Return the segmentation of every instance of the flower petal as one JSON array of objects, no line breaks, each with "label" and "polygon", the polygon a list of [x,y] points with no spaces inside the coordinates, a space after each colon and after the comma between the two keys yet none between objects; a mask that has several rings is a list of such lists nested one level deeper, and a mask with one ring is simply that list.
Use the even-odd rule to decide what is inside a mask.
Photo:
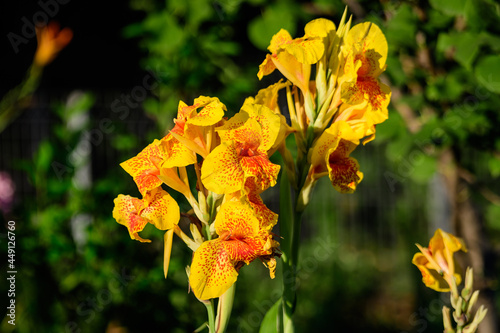
[{"label": "flower petal", "polygon": [[202,243],[199,248],[195,251],[190,271],[189,281],[192,289],[196,297],[202,300],[220,297],[232,285],[236,282],[238,274],[233,264],[220,240],[216,239]]},{"label": "flower petal", "polygon": [[162,182],[157,176],[160,174],[159,169],[165,158],[159,146],[162,143],[158,140],[155,141],[142,150],[138,155],[120,164],[125,171],[131,175],[136,183],[141,194],[144,196],[146,192],[160,186]]},{"label": "flower petal", "polygon": [[257,234],[259,230],[259,221],[250,206],[239,201],[229,201],[222,205],[216,217],[214,224],[217,234],[220,235],[227,234],[237,238],[243,238],[248,236],[252,236]]},{"label": "flower petal", "polygon": [[211,191],[220,194],[231,193],[240,190],[244,183],[244,172],[239,162],[239,156],[233,141],[223,142],[210,153],[204,161],[201,170],[201,179],[205,187]]},{"label": "flower petal", "polygon": [[157,229],[164,230],[172,229],[178,222],[180,218],[180,210],[176,201],[165,191],[161,189],[156,189],[149,193],[148,193],[144,199],[148,206],[141,211],[141,216],[149,220]]},{"label": "flower petal", "polygon": [[147,220],[138,215],[143,206],[143,201],[137,198],[132,197],[128,195],[124,195],[120,194],[114,201],[113,218],[120,224],[126,226],[129,232],[131,239],[135,239],[144,242],[150,242],[150,240],[145,240],[138,236],[138,232],[142,231],[148,222]]},{"label": "flower petal", "polygon": [[263,191],[268,188],[275,185],[277,181],[278,173],[279,175],[280,166],[272,163],[268,158],[267,155],[257,155],[250,157],[243,157],[240,162],[242,168],[244,172],[244,176],[245,180],[251,178],[252,178],[255,183],[260,191]]}]

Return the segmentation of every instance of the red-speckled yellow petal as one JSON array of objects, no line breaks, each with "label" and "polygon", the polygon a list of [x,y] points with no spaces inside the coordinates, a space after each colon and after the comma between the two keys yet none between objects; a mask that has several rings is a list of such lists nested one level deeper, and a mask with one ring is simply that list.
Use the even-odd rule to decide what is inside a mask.
[{"label": "red-speckled yellow petal", "polygon": [[236,262],[242,261],[248,264],[259,256],[267,254],[264,250],[265,240],[259,237],[247,237],[242,240],[232,238],[226,241],[221,242],[224,247],[226,252],[231,259]]},{"label": "red-speckled yellow petal", "polygon": [[165,191],[161,189],[156,189],[149,193],[148,193],[144,199],[147,205],[147,207],[142,210],[141,217],[145,218],[157,228],[163,230],[172,229],[178,222],[180,218],[180,210],[176,201]]},{"label": "red-speckled yellow petal", "polygon": [[359,49],[359,51],[366,54],[368,58],[376,59],[378,65],[376,66],[380,70],[384,69],[387,57],[388,49],[388,45],[384,35],[378,26],[370,22],[364,22],[356,25],[350,29],[344,42],[347,48],[352,45]]},{"label": "red-speckled yellow petal", "polygon": [[261,192],[268,188],[275,185],[280,170],[280,166],[272,163],[268,158],[266,154],[249,157],[243,157],[240,162],[242,168],[245,176],[245,180],[251,178]]},{"label": "red-speckled yellow petal", "polygon": [[209,190],[216,193],[222,194],[235,192],[241,189],[244,183],[244,172],[239,162],[239,157],[233,142],[223,142],[210,153],[204,161],[201,170],[201,179],[205,187]]},{"label": "red-speckled yellow petal", "polygon": [[268,50],[273,54],[276,54],[281,46],[288,43],[292,41],[292,38],[288,31],[284,30],[286,29],[282,29],[272,37]]},{"label": "red-speckled yellow petal", "polygon": [[353,193],[359,183],[362,179],[363,175],[359,170],[359,164],[356,159],[348,156],[350,152],[357,146],[344,140],[343,139],[335,149],[330,149],[326,157],[326,161],[330,179],[335,189],[342,193]]},{"label": "red-speckled yellow petal", "polygon": [[276,68],[276,67],[272,59],[273,56],[271,54],[267,54],[265,59],[264,60],[259,66],[259,70],[257,74],[257,75],[260,81],[264,76],[271,74]]},{"label": "red-speckled yellow petal", "polygon": [[215,228],[218,235],[230,235],[231,237],[242,238],[249,236],[256,235],[259,229],[259,221],[255,215],[250,205],[237,201],[231,201],[223,204],[218,213],[215,220]]},{"label": "red-speckled yellow petal", "polygon": [[114,203],[113,216],[118,223],[126,226],[129,232],[131,239],[135,239],[144,242],[150,242],[150,240],[145,240],[138,236],[138,232],[142,231],[148,222],[147,220],[138,215],[143,206],[142,200],[132,197],[128,195],[124,195],[120,194],[117,198],[114,199]]},{"label": "red-speckled yellow petal", "polygon": [[242,110],[248,113],[251,119],[255,119],[261,128],[261,134],[262,140],[261,140],[259,149],[263,151],[267,151],[273,146],[280,131],[281,121],[279,115],[275,114],[272,110],[265,106],[260,104],[253,104],[247,103],[242,106]]},{"label": "red-speckled yellow petal", "polygon": [[[279,112],[278,101],[278,94],[280,90],[286,87],[291,85],[291,83],[287,81],[288,82],[283,82],[283,79],[280,79],[278,82],[266,88],[260,90],[256,96],[253,100],[249,100],[249,103],[261,104],[266,106],[272,110]],[[245,103],[246,105],[246,100]]]},{"label": "red-speckled yellow petal", "polygon": [[328,19],[320,18],[311,21],[307,23],[304,29],[306,37],[307,36],[314,36],[325,37],[329,35],[330,34],[335,33],[336,28],[334,23]]},{"label": "red-speckled yellow petal", "polygon": [[159,175],[159,169],[165,157],[160,148],[159,149],[160,141],[156,139],[155,141],[142,150],[138,155],[120,164],[125,171],[131,175],[136,183],[141,194],[144,195],[148,191],[160,186],[162,182],[157,176]]},{"label": "red-speckled yellow petal", "polygon": [[196,163],[196,154],[185,145],[177,140],[170,132],[162,141],[162,148],[165,154],[166,158],[161,166],[165,168],[169,168],[187,166]]},{"label": "red-speckled yellow petal", "polygon": [[[266,230],[271,230],[273,226],[277,223],[278,219],[278,215],[272,211],[265,205],[260,197],[255,190],[251,190],[248,194],[249,205],[253,208],[254,212],[260,223],[259,228]],[[253,182],[247,182],[247,184],[255,188],[255,185],[250,185]]]},{"label": "red-speckled yellow petal", "polygon": [[277,69],[289,80],[295,85],[301,89],[305,93],[309,88],[309,81],[311,73],[311,65],[305,64],[300,63],[297,58],[288,52],[279,52],[277,55],[272,57],[271,59],[274,63]]},{"label": "red-speckled yellow petal", "polygon": [[309,38],[305,37],[296,39],[289,43],[281,45],[280,48],[285,50],[289,53],[296,58],[299,63],[309,65],[314,64],[319,61],[323,55],[324,51],[324,45],[321,37],[313,37]]},{"label": "red-speckled yellow petal", "polygon": [[204,107],[200,112],[188,119],[186,123],[199,126],[208,126],[213,125],[220,121],[223,118],[226,107],[217,97],[211,97],[201,96],[195,100],[195,106],[199,105]]},{"label": "red-speckled yellow petal", "polygon": [[236,282],[238,274],[231,259],[229,257],[219,239],[208,241],[201,244],[199,248],[195,251],[190,271],[189,281],[192,290],[197,298],[204,300],[220,297],[226,291]]}]

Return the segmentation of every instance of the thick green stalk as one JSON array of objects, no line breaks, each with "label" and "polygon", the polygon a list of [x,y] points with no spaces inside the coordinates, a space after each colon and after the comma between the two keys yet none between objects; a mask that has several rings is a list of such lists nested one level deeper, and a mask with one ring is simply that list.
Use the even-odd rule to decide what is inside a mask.
[{"label": "thick green stalk", "polygon": [[295,194],[293,200],[291,195],[290,184],[285,173],[282,174],[280,192],[280,226],[283,239],[281,248],[283,253],[283,316],[280,322],[280,327],[284,327],[284,332],[289,333],[293,332],[294,328],[292,318],[296,306],[297,276],[297,272],[299,256],[301,225],[302,214],[305,206],[298,206],[300,192],[306,181],[310,165],[307,160],[307,152],[312,144],[313,132],[311,127],[311,131],[308,130],[308,136],[306,144],[306,154],[302,154],[303,158],[298,158],[297,162],[298,180],[298,189]]},{"label": "thick green stalk", "polygon": [[203,303],[206,307],[207,308],[208,320],[209,333],[215,333],[215,320],[214,311],[213,300],[209,300],[211,301],[203,301]]},{"label": "thick green stalk", "polygon": [[235,292],[235,287],[236,283],[232,283],[234,284],[219,298],[217,314],[216,321],[216,333],[225,333],[226,329],[232,310]]}]

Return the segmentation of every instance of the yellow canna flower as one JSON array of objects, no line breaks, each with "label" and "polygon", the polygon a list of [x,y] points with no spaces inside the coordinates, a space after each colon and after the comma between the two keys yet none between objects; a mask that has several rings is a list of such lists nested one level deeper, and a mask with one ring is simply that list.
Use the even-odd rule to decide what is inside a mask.
[{"label": "yellow canna flower", "polygon": [[247,264],[259,257],[272,255],[274,249],[265,247],[272,236],[268,233],[264,234],[260,233],[259,221],[251,207],[246,203],[239,201],[231,201],[223,204],[214,222],[216,231],[219,236],[217,239],[204,242],[195,252],[190,270],[189,282],[192,289],[197,298],[204,300],[220,297],[237,279],[239,269],[246,263]]},{"label": "yellow canna flower", "polygon": [[359,171],[359,164],[356,159],[349,156],[352,151],[358,146],[359,140],[349,124],[343,121],[335,122],[326,130],[325,130],[314,144],[310,153],[311,169],[311,178],[318,178],[324,175],[328,172],[329,177],[335,189],[342,193],[353,193],[363,177],[363,173]]},{"label": "yellow canna flower", "polygon": [[258,76],[260,80],[265,75],[271,74],[276,68],[289,80],[301,89],[304,94],[309,90],[309,82],[311,71],[311,65],[317,62],[323,55],[324,51],[323,38],[317,35],[308,35],[307,32],[315,32],[315,29],[306,30],[304,37],[293,39],[286,30],[282,29],[274,35],[268,48],[271,53],[266,55],[266,58],[259,67]]},{"label": "yellow canna flower", "polygon": [[131,175],[136,183],[141,194],[145,196],[147,192],[152,190],[160,186],[162,182],[158,177],[160,174],[160,168],[166,158],[164,153],[160,146],[162,141],[156,140],[155,141],[142,150],[139,154],[120,164],[120,165],[125,171]]},{"label": "yellow canna flower", "polygon": [[[214,97],[200,96],[194,100],[194,104],[190,106],[181,101],[179,102],[177,118],[174,120],[175,126],[164,139],[168,151],[172,152],[173,156],[170,156],[164,167],[185,166],[196,162],[196,157],[193,152],[197,153],[205,158],[210,151],[212,142],[211,133],[213,126],[220,122],[223,118],[226,107],[218,98]],[[201,108],[199,112],[197,110]]]},{"label": "yellow canna flower", "polygon": [[[159,187],[163,183],[188,197],[191,193],[186,181],[181,180],[178,174],[177,169],[173,167],[169,168],[164,167],[169,158],[177,161],[176,156],[184,154],[182,151],[169,150],[169,145],[165,141],[165,137],[161,140],[155,140],[145,148],[136,156],[120,164],[125,171],[131,175],[136,183],[141,194],[145,196],[147,192]],[[192,156],[195,153],[191,152]]]},{"label": "yellow canna flower", "polygon": [[249,97],[245,100],[243,110],[248,109],[244,106],[248,104],[250,109],[253,108],[252,104],[257,104],[265,106],[271,110],[280,117],[280,126],[276,140],[268,154],[270,157],[283,143],[287,136],[293,132],[293,129],[287,125],[286,119],[281,113],[278,103],[278,93],[281,89],[286,87],[290,85],[290,82],[283,82],[282,78],[278,82],[266,88],[259,90],[258,94],[254,97]]},{"label": "yellow canna flower", "polygon": [[[461,281],[461,275],[455,271],[456,266],[453,254],[460,250],[467,252],[465,245],[461,239],[454,236],[439,229],[437,229],[434,235],[431,239],[428,248],[424,248],[418,244],[416,244],[421,252],[414,255],[412,262],[422,273],[422,280],[426,286],[437,291],[444,292],[450,291],[451,285],[459,285]],[[455,279],[454,283],[451,279]]]},{"label": "yellow canna flower", "polygon": [[36,27],[37,38],[38,44],[34,59],[35,64],[39,66],[45,66],[54,60],[54,59],[61,50],[66,47],[73,37],[73,33],[71,29],[67,28],[61,29],[58,23],[54,22],[49,22],[48,25],[41,28]]},{"label": "yellow canna flower", "polygon": [[149,240],[141,238],[138,233],[143,230],[147,223],[151,223],[157,228],[161,230],[166,230],[173,229],[180,219],[180,211],[177,202],[165,191],[159,188],[157,188],[147,193],[143,200],[126,195],[121,194],[114,200],[115,206],[113,210],[113,216],[119,224],[126,226],[129,232],[131,238],[143,242],[151,242]]},{"label": "yellow canna flower", "polygon": [[280,166],[269,162],[268,151],[273,145],[279,133],[280,123],[280,118],[265,106],[255,104],[243,106],[242,110],[217,130],[221,139],[221,144],[210,153],[204,161],[201,170],[201,179],[206,188],[214,193],[225,194],[242,190],[247,179],[252,178],[261,191],[275,185]]},{"label": "yellow canna flower", "polygon": [[362,139],[363,139],[363,145],[375,138],[375,124],[376,124],[370,114],[373,114],[373,112],[367,112],[367,102],[365,101],[357,105],[342,104],[338,112],[334,118],[334,122],[338,122],[343,121],[347,123],[351,127],[355,134],[353,143],[355,143]]},{"label": "yellow canna flower", "polygon": [[388,48],[386,39],[379,27],[372,23],[366,22],[355,26],[348,32],[344,41],[343,52],[345,59],[345,63],[343,69],[343,74],[339,80],[341,84],[341,98],[343,102],[351,105],[355,105],[367,101],[366,107],[371,121],[376,124],[381,122],[388,118],[387,107],[389,103],[391,94],[390,88],[379,81],[378,76],[385,70]]}]

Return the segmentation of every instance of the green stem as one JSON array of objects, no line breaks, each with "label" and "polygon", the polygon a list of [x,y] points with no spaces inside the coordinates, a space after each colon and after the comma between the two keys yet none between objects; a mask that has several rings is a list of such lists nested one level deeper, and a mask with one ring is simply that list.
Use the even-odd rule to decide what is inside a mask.
[{"label": "green stem", "polygon": [[214,312],[213,299],[209,300],[211,301],[203,301],[203,304],[206,306],[208,315],[208,321],[209,333],[215,333],[215,319]]},{"label": "green stem", "polygon": [[236,283],[232,283],[234,284],[219,298],[217,314],[216,321],[216,333],[225,333],[226,329],[232,310],[235,292],[235,287]]}]

